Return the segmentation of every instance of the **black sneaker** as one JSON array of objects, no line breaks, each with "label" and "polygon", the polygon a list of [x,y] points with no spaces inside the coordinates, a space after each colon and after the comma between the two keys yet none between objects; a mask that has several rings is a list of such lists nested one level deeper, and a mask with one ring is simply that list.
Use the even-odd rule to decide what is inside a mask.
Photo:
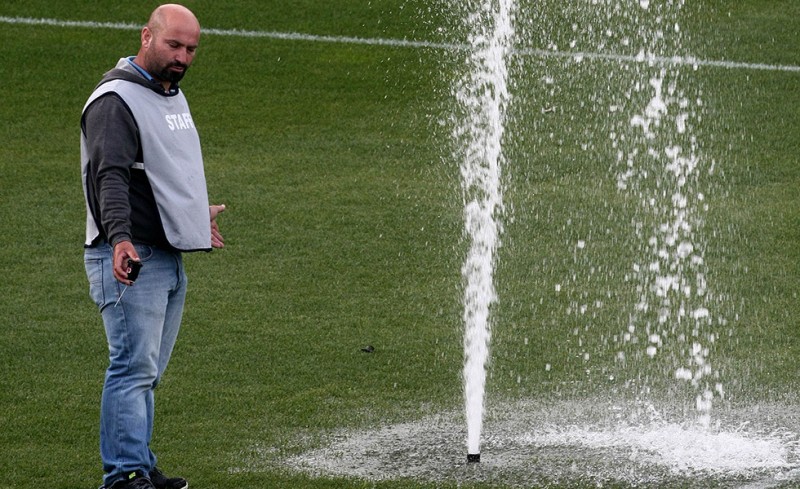
[{"label": "black sneaker", "polygon": [[131,472],[122,479],[118,480],[106,489],[155,489],[155,487],[150,479],[149,479],[138,472]]},{"label": "black sneaker", "polygon": [[156,489],[188,489],[189,485],[185,479],[177,477],[173,478],[167,478],[156,466],[149,474],[150,479]]}]

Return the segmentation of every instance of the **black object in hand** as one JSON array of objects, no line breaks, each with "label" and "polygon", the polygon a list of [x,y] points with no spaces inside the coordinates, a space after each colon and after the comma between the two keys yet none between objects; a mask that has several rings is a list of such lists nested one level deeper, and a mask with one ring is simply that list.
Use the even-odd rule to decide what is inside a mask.
[{"label": "black object in hand", "polygon": [[127,260],[128,270],[128,274],[127,278],[132,282],[136,280],[139,274],[142,264],[140,261],[136,261],[130,258]]}]

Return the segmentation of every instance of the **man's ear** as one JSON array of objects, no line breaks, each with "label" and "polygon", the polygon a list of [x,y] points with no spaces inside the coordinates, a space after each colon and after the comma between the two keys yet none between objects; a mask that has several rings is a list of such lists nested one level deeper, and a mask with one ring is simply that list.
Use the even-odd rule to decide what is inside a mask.
[{"label": "man's ear", "polygon": [[141,32],[141,44],[143,48],[148,49],[153,38],[152,33],[146,25]]}]

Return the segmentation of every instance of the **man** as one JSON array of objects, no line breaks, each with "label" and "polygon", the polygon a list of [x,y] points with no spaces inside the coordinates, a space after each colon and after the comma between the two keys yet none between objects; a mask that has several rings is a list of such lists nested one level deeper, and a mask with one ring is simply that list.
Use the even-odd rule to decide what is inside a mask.
[{"label": "man", "polygon": [[167,478],[156,466],[156,457],[150,448],[154,417],[154,391],[168,363],[179,330],[187,286],[181,252],[220,249],[224,244],[216,219],[225,206],[209,206],[199,138],[186,101],[178,84],[192,63],[200,37],[200,25],[192,12],[178,4],[158,6],[141,32],[141,45],[137,55],[121,59],[113,70],[107,72],[84,106],[81,122],[82,177],[87,209],[85,252],[85,262],[91,295],[101,312],[108,342],[110,363],[105,376],[101,405],[100,450],[105,473],[102,489],[184,489],[189,486],[183,478]]}]

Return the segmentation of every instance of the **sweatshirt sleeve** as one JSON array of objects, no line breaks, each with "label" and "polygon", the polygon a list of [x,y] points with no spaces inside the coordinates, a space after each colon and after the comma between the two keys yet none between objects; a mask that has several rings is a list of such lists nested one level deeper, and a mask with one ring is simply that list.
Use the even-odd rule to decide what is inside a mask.
[{"label": "sweatshirt sleeve", "polygon": [[131,239],[131,210],[129,196],[131,169],[137,158],[139,147],[139,132],[135,121],[128,107],[118,95],[110,93],[96,99],[85,111],[83,120],[90,166],[88,178],[92,179],[98,205],[100,224],[109,242],[113,246],[122,241]]}]

